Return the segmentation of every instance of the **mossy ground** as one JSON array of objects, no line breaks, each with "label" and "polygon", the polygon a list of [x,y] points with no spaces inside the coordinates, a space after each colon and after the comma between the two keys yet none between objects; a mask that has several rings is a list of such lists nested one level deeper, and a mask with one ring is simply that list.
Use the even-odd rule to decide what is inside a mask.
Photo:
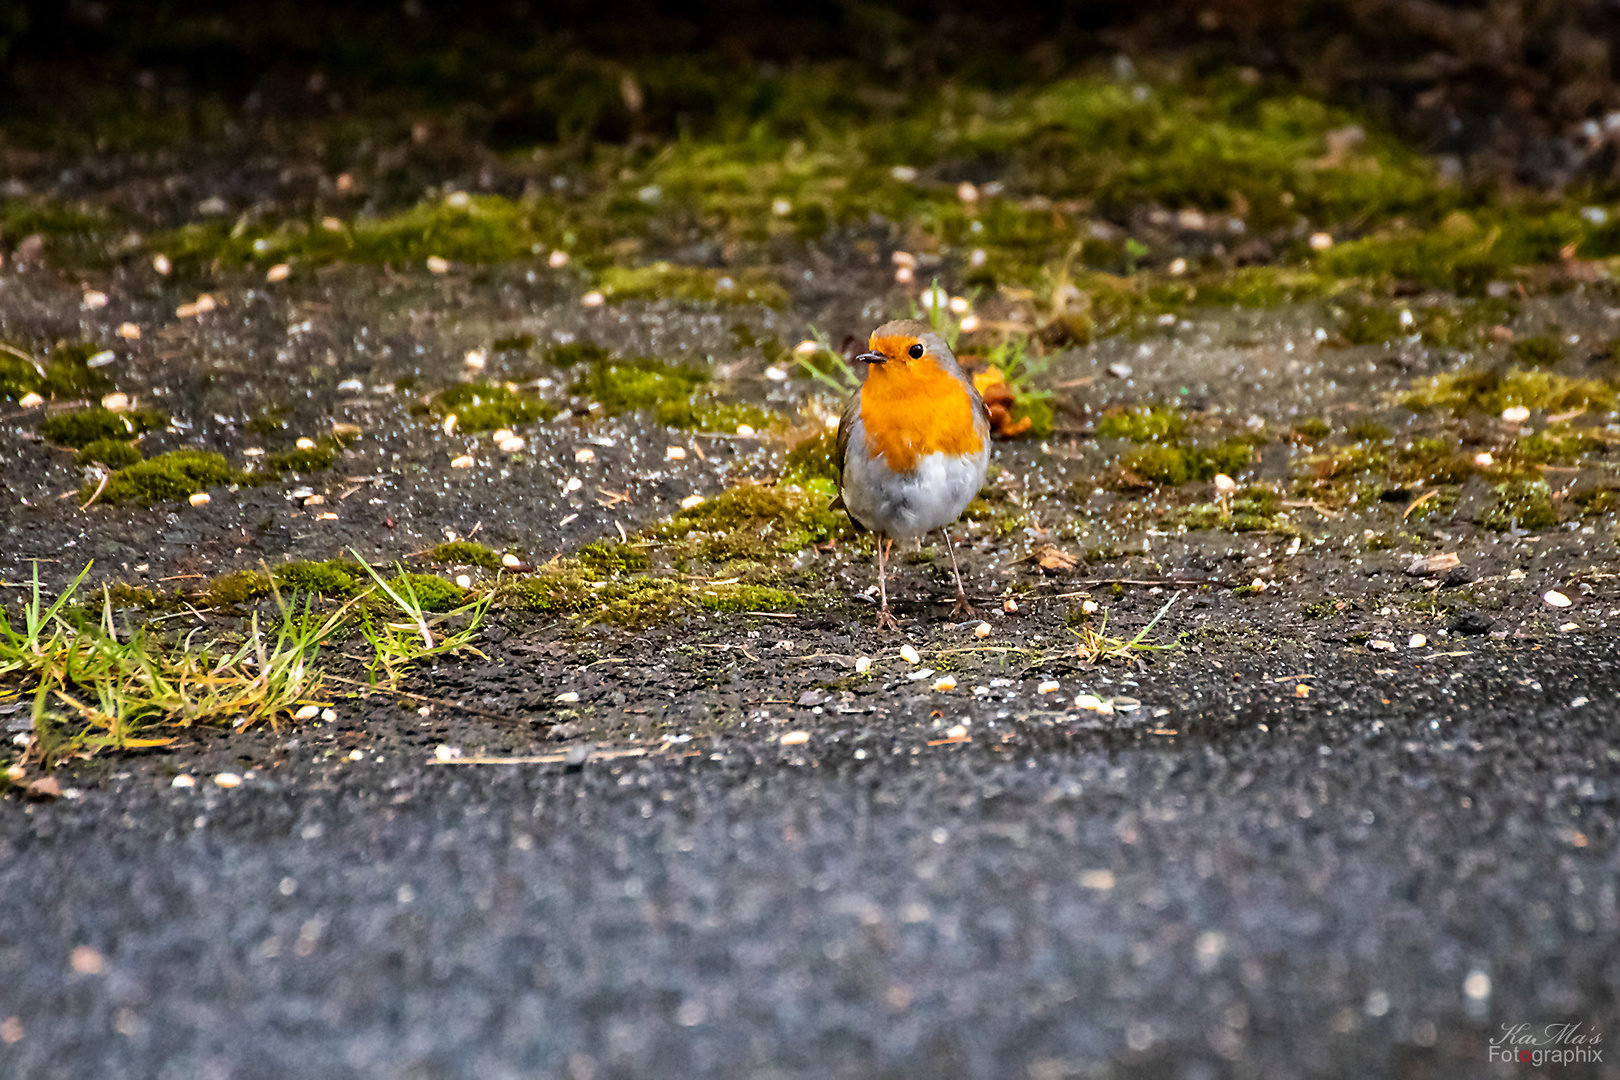
[{"label": "mossy ground", "polygon": [[0,341],[0,400],[18,401],[30,393],[36,393],[48,399],[67,399],[99,395],[112,387],[111,380],[102,370],[88,366],[88,360],[102,350],[95,345],[81,342],[65,342],[34,352],[20,346]]},{"label": "mossy ground", "polygon": [[169,422],[168,415],[154,408],[117,412],[98,406],[55,414],[41,421],[38,430],[41,437],[56,445],[82,449],[93,443],[110,440],[132,440],[147,432],[164,428]]},{"label": "mossy ground", "polygon": [[[192,450],[176,450],[112,472],[100,499],[109,503],[129,502],[149,507],[161,502],[183,501],[192,494],[215,487],[244,483],[247,476],[218,453]],[[98,482],[87,482],[80,490],[81,499],[87,500],[97,493]]]},{"label": "mossy ground", "polygon": [[518,425],[548,421],[562,410],[556,404],[499,384],[464,383],[448,388],[433,398],[431,409],[440,418],[455,414],[457,430],[474,433],[514,428]]}]

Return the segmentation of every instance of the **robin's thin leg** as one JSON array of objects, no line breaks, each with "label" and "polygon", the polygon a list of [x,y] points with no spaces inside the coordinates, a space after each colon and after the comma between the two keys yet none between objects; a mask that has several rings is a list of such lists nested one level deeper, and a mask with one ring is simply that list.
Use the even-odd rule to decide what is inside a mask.
[{"label": "robin's thin leg", "polygon": [[978,614],[976,610],[970,603],[964,588],[952,542],[947,529],[942,527],[941,532],[945,540],[945,545],[950,556],[956,588],[956,599],[952,611],[952,616],[964,616],[973,617]]},{"label": "robin's thin leg", "polygon": [[883,630],[898,629],[898,623],[890,611],[886,591],[886,574],[885,569],[886,549],[893,542],[879,535],[876,539],[878,578],[878,583],[880,594],[880,609],[878,615],[878,627]]}]

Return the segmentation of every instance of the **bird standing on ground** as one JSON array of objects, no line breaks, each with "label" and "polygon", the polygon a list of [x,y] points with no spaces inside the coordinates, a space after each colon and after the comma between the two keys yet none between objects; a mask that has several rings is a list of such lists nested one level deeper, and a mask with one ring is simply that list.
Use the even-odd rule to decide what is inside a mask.
[{"label": "bird standing on ground", "polygon": [[910,320],[885,323],[870,335],[868,351],[855,358],[867,365],[864,381],[842,413],[837,440],[838,500],[856,525],[875,533],[881,628],[898,626],[889,608],[885,580],[885,561],[894,540],[918,539],[937,528],[943,533],[957,587],[953,614],[972,614],[947,529],[979,491],[987,473],[990,433],[987,408],[944,340],[924,322]]}]

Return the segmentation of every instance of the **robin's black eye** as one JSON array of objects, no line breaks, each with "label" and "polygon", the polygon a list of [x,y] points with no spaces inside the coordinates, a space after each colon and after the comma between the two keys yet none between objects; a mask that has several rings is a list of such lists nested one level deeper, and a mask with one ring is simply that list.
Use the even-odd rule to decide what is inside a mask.
[{"label": "robin's black eye", "polygon": [[914,359],[921,359],[925,351],[924,346],[920,343],[914,343],[908,350],[908,355]]}]

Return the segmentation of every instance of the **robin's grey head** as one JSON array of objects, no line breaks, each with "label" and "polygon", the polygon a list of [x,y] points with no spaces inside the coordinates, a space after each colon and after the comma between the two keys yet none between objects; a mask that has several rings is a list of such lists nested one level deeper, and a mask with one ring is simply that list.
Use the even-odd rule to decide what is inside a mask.
[{"label": "robin's grey head", "polygon": [[857,360],[871,364],[893,364],[906,365],[930,362],[955,373],[960,370],[949,346],[928,324],[919,320],[898,320],[886,323],[875,330],[870,337],[867,351],[857,356]]}]

